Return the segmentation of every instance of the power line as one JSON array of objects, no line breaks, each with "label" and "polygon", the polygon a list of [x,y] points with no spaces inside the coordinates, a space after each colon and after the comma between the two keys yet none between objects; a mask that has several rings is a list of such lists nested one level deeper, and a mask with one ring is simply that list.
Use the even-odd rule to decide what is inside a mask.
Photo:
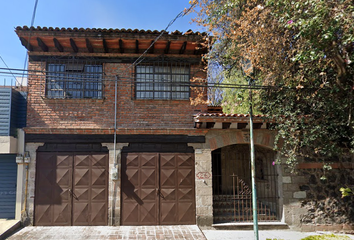
[{"label": "power line", "polygon": [[[10,68],[8,66],[0,54],[0,57],[2,61],[6,67],[9,71],[12,76],[14,77],[16,83],[17,82],[19,84],[20,84],[17,80],[15,76],[12,72]],[[22,83],[21,84],[22,86]]]},{"label": "power line", "polygon": [[132,67],[141,63],[144,59],[143,57],[150,49],[156,42],[167,30],[177,19],[184,16],[190,12],[192,8],[196,5],[197,1],[196,1],[186,10],[181,11],[173,20],[171,20],[165,29],[161,31],[160,35],[155,38],[155,39],[145,51],[132,63]]},{"label": "power line", "polygon": [[[29,37],[27,44],[26,49],[30,49],[29,48],[32,32],[32,27],[33,27],[36,14],[37,7],[38,3],[38,0],[35,0],[34,10],[33,10],[30,28]],[[27,62],[28,56],[27,51],[26,53],[24,62],[24,66],[23,69],[26,69]],[[22,76],[21,82],[21,86],[22,86],[24,77],[24,73]]]},{"label": "power line", "polygon": [[[156,81],[156,79],[148,78],[144,78],[144,81],[139,81],[139,78],[133,77],[124,77],[123,79],[129,81],[127,82],[121,81],[120,84],[124,84],[129,85],[138,83],[143,84],[153,84],[190,87],[216,88],[241,89],[264,90],[276,89],[291,90],[295,90],[300,91],[296,87],[278,86],[271,86],[257,85],[253,84],[251,87],[247,84],[220,83],[207,83],[207,79],[202,79],[201,81],[193,83],[194,82],[172,82],[169,80],[162,80]],[[56,72],[37,70],[14,69],[6,68],[0,68],[0,74],[7,74],[18,75],[23,74],[26,76],[34,77],[32,76],[50,78],[55,81],[56,80],[64,82],[64,81],[71,82],[77,81],[78,82],[82,82],[85,80],[89,82],[95,83],[114,82],[116,81],[115,76],[104,76],[100,79],[96,79],[91,77],[87,77],[61,76]],[[326,89],[320,88],[302,88],[301,90],[324,90]],[[2,70],[11,70],[12,73],[7,72]],[[18,71],[24,71],[22,73]]]}]

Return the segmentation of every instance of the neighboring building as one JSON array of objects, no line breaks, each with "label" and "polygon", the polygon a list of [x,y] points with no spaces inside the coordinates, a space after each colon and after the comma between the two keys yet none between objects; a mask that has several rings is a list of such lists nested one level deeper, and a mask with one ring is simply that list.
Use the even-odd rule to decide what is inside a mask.
[{"label": "neighboring building", "polygon": [[[30,156],[28,190],[25,205],[30,223],[37,225],[149,225],[197,224],[201,226],[221,226],[239,223],[252,225],[248,115],[225,115],[217,108],[209,108],[204,104],[193,106],[190,100],[199,93],[190,85],[199,84],[204,89],[203,83],[193,82],[193,78],[206,79],[202,55],[207,52],[203,35],[189,31],[183,34],[179,32],[165,33],[151,30],[43,28],[16,27],[16,31],[23,45],[28,49],[29,60],[27,124],[26,131],[26,149]],[[274,149],[275,132],[269,130],[263,116],[254,116],[254,139],[256,147],[256,170],[259,220],[262,224],[298,228],[304,223],[303,216],[311,211],[302,206],[313,186],[308,186],[309,178],[304,175],[291,175],[285,166],[273,164],[277,154]]]},{"label": "neighboring building", "polygon": [[10,87],[1,87],[0,90],[0,219],[20,219],[21,203],[20,195],[16,201],[17,193],[17,173],[24,170],[22,166],[17,167],[16,158],[17,154],[24,154],[23,150],[24,144],[24,135],[21,128],[25,127],[26,119],[26,94]]}]

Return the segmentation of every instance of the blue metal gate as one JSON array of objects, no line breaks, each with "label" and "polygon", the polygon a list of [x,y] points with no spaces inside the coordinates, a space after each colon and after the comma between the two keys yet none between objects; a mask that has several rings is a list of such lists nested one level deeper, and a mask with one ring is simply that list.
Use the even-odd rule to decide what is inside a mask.
[{"label": "blue metal gate", "polygon": [[16,192],[17,172],[16,155],[6,154],[0,154],[0,218],[11,219],[15,219]]}]

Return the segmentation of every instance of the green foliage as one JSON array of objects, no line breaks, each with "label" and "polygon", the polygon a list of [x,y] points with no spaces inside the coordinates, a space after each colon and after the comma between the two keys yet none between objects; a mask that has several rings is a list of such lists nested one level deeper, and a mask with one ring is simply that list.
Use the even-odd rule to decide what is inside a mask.
[{"label": "green foliage", "polygon": [[301,239],[304,240],[350,240],[351,238],[347,236],[338,235],[330,234],[326,234],[324,235],[318,235],[308,236],[308,237]]},{"label": "green foliage", "polygon": [[[233,114],[231,113],[244,114],[248,114],[250,109],[249,93],[249,89],[245,88],[237,88],[232,87],[223,89],[222,97],[222,104],[221,104],[224,113]],[[243,73],[240,70],[233,69],[228,72],[224,72],[225,74],[223,81],[223,84],[228,85],[235,85],[235,84],[247,86],[249,84]],[[253,114],[260,114],[260,102],[258,91],[252,90],[253,98]]]},{"label": "green foliage", "polygon": [[[246,82],[241,73],[244,60],[250,61],[253,73],[252,78],[257,80],[256,84],[268,89],[253,91],[257,96],[254,101],[260,112],[269,116],[275,121],[274,128],[278,133],[277,138],[277,149],[282,155],[287,157],[287,161],[290,166],[296,166],[299,155],[306,158],[334,158],[354,150],[354,116],[353,112],[354,95],[354,29],[351,25],[354,21],[354,6],[350,0],[294,0],[200,0],[198,3],[200,8],[198,22],[209,30],[213,36],[214,42],[213,48],[207,57],[217,62],[224,70],[224,82],[241,84]],[[247,90],[235,89],[223,89],[223,108],[228,112],[235,112],[246,113],[248,106]]]},{"label": "green foliage", "polygon": [[341,189],[340,187],[340,191],[342,195],[342,198],[350,196],[353,196],[354,194],[354,193],[350,188],[346,187],[347,188],[342,187]]}]

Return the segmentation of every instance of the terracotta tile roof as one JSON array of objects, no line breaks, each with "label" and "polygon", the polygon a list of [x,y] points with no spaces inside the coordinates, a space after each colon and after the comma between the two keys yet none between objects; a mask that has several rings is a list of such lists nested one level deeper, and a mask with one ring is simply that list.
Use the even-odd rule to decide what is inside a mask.
[{"label": "terracotta tile roof", "polygon": [[[248,114],[235,114],[215,113],[199,113],[194,115],[194,121],[197,122],[245,122],[249,122],[249,119],[250,115]],[[253,121],[256,122],[271,122],[271,120],[265,115],[253,115]]]},{"label": "terracotta tile roof", "polygon": [[[213,113],[199,113],[194,115],[195,128],[200,129],[206,128],[208,129],[212,128],[217,129],[227,129],[231,128],[236,129],[246,129],[249,124],[250,118],[250,114],[235,114]],[[253,115],[253,125],[254,129],[267,129],[269,124],[273,120],[268,119],[265,115]]]},{"label": "terracotta tile roof", "polygon": [[[233,114],[217,113],[199,113],[194,116],[196,117],[228,117],[232,118],[239,117],[248,117],[251,115],[247,114]],[[267,116],[265,115],[253,115],[253,117],[263,117],[263,118]]]},{"label": "terracotta tile roof", "polygon": [[[22,26],[24,27],[18,26],[17,25],[16,30],[17,31],[28,31],[32,30],[33,31],[54,32],[80,32],[101,33],[129,33],[150,34],[160,34],[164,31],[153,30],[149,30],[129,29],[116,29],[108,28],[110,29],[102,28],[76,28],[78,27],[71,28],[67,28],[61,27],[63,28],[55,27],[39,27],[41,26],[34,27]],[[208,33],[202,32],[194,32],[191,30],[186,31],[188,32],[183,33],[177,30],[176,31],[170,32],[166,32],[163,34],[176,35],[205,35]]]}]

